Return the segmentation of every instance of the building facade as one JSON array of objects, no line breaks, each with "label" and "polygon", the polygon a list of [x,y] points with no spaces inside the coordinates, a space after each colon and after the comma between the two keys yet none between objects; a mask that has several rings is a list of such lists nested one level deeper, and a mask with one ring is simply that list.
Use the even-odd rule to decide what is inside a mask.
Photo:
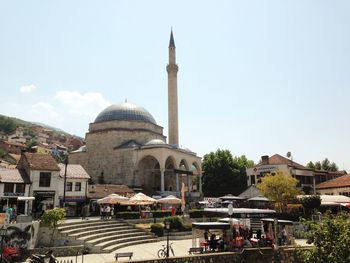
[{"label": "building facade", "polygon": [[[90,125],[85,137],[86,145],[70,154],[69,159],[70,163],[81,164],[91,176],[94,183],[105,184],[124,184],[136,191],[142,191],[148,194],[158,194],[163,195],[170,194],[180,195],[180,187],[184,182],[189,196],[198,197],[200,192],[201,158],[190,150],[179,147],[177,96],[177,74],[178,68],[175,57],[175,44],[172,32],[171,33],[169,47],[169,64],[167,65],[168,79],[169,129],[169,139],[168,144],[162,128],[147,110],[137,105],[129,103],[113,104],[102,111]],[[193,179],[199,177],[198,181]]]},{"label": "building facade", "polygon": [[262,156],[259,164],[251,168],[246,168],[247,178],[247,184],[248,186],[257,184],[261,182],[261,178],[268,174],[274,175],[278,172],[282,172],[283,174],[292,176],[299,180],[297,187],[302,190],[307,194],[316,193],[316,185],[322,182],[330,180],[342,176],[347,172],[341,171],[337,172],[333,172],[320,170],[316,170],[308,168],[296,162],[291,159],[286,158],[278,154],[276,154],[270,157],[268,156]]}]

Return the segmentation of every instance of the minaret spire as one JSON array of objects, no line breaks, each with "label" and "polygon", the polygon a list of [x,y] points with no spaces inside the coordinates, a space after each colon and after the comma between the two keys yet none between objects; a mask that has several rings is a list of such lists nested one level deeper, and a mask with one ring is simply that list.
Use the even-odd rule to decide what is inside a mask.
[{"label": "minaret spire", "polygon": [[168,81],[168,144],[179,146],[178,123],[178,109],[177,86],[177,79],[178,65],[176,64],[176,60],[175,43],[172,28],[171,30],[169,46],[169,64],[167,65]]}]

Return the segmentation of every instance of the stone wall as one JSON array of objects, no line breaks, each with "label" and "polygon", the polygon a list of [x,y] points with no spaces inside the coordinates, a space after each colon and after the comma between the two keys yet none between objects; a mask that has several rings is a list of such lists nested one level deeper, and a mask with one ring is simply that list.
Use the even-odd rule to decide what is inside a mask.
[{"label": "stone wall", "polygon": [[173,263],[238,263],[271,263],[269,262],[278,263],[299,263],[295,257],[295,248],[285,248],[277,250],[274,250],[270,248],[263,248],[259,249],[255,248],[245,249],[241,252],[227,253],[217,253],[199,254],[190,256],[182,257],[176,257],[165,259],[155,259],[145,260],[129,261],[127,262],[150,263],[156,263],[160,262]]}]

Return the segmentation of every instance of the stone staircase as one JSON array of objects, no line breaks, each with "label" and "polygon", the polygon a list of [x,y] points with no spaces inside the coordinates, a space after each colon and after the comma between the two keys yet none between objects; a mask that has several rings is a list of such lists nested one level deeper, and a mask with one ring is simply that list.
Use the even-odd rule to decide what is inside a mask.
[{"label": "stone staircase", "polygon": [[69,243],[79,243],[84,245],[89,248],[91,253],[110,253],[120,248],[132,245],[158,241],[156,237],[151,233],[134,227],[134,226],[123,221],[109,220],[90,220],[86,221],[80,221],[60,224],[58,228],[59,234],[60,237],[72,241]]}]

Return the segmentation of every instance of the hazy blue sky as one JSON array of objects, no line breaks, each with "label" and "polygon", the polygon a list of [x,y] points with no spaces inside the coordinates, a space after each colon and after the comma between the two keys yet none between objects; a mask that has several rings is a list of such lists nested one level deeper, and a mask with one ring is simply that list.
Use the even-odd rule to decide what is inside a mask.
[{"label": "hazy blue sky", "polygon": [[284,155],[290,150],[295,161],[305,164],[310,160],[316,161],[327,157],[350,172],[350,102],[350,1],[295,1],[232,1],[130,1],[5,1],[1,0],[0,5],[0,86],[1,94],[0,113],[29,120],[43,122],[82,137],[99,112],[112,103],[131,102],[143,106],[151,113],[167,135],[167,76],[165,68],[167,63],[170,28],[173,27],[179,68],[178,81],[180,143],[201,155],[220,148],[229,149],[235,155],[243,154],[257,162],[261,155],[278,153]]}]

